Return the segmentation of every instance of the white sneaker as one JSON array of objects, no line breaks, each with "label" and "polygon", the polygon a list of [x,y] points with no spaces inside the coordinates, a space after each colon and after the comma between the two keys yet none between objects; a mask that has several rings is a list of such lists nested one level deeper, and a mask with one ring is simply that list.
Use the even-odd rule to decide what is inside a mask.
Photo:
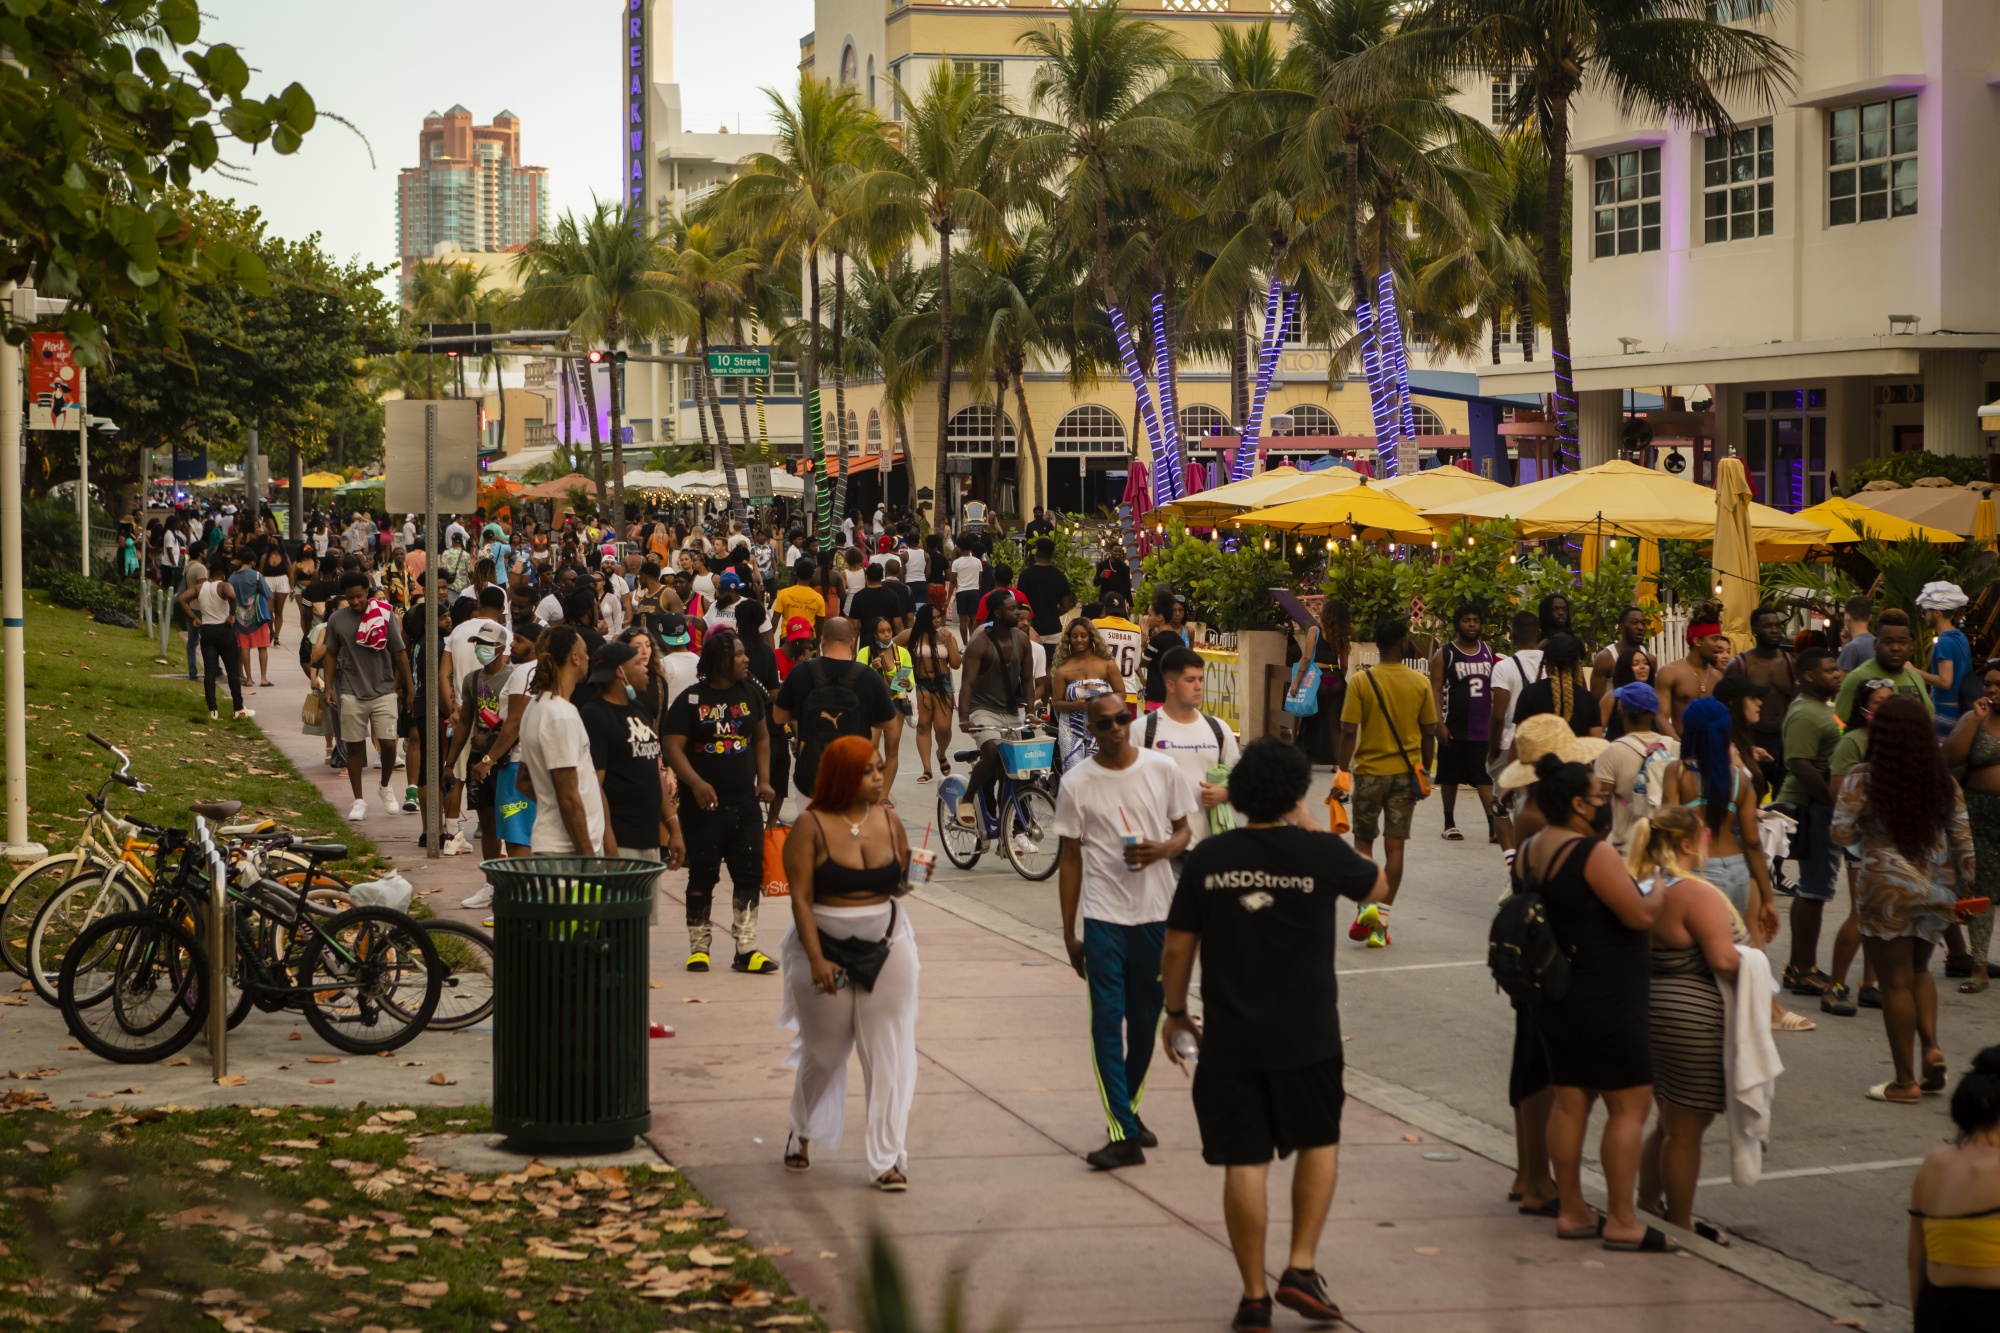
[{"label": "white sneaker", "polygon": [[390,788],[384,787],[379,789],[379,797],[386,812],[393,815],[401,815],[403,811],[402,801]]},{"label": "white sneaker", "polygon": [[220,720],[219,710],[211,709],[208,714],[210,721],[216,721]]},{"label": "white sneaker", "polygon": [[450,839],[443,848],[443,854],[449,856],[472,854],[475,850],[474,844],[466,838],[465,833],[461,830],[452,834]]},{"label": "white sneaker", "polygon": [[257,715],[254,709],[237,709],[233,714],[236,719],[252,719]]},{"label": "white sneaker", "polygon": [[488,882],[460,902],[460,907],[467,909],[478,909],[490,906],[494,897],[494,887]]},{"label": "white sneaker", "polygon": [[357,798],[349,808],[346,818],[351,822],[358,822],[365,818],[368,812],[368,805],[365,799]]}]

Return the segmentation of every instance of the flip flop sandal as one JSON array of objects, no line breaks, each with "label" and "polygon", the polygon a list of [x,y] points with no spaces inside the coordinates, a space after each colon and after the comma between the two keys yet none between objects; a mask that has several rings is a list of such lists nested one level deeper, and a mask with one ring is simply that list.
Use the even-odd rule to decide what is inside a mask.
[{"label": "flip flop sandal", "polygon": [[1986,991],[1991,983],[1989,979],[1976,977],[1962,982],[1957,988],[1958,993],[1965,994],[1977,994]]},{"label": "flip flop sandal", "polygon": [[800,1140],[801,1151],[793,1152],[790,1147],[795,1136],[788,1133],[785,1152],[782,1159],[786,1171],[795,1174],[801,1174],[810,1170],[811,1162],[805,1150],[807,1141]]},{"label": "flip flop sandal", "polygon": [[1726,1248],[1731,1244],[1729,1237],[1718,1228],[1708,1222],[1696,1221],[1693,1228],[1698,1237],[1718,1246]]},{"label": "flip flop sandal", "polygon": [[1585,1241],[1595,1239],[1601,1239],[1606,1218],[1604,1214],[1598,1213],[1596,1223],[1588,1228],[1565,1231],[1559,1227],[1556,1232],[1557,1239],[1564,1241]]},{"label": "flip flop sandal", "polygon": [[1464,841],[1464,834],[1455,826],[1448,826],[1442,831],[1441,836],[1444,840],[1455,841]]},{"label": "flip flop sandal", "polygon": [[1517,1206],[1517,1212],[1523,1215],[1555,1218],[1559,1216],[1560,1210],[1560,1198],[1551,1198],[1541,1205],[1531,1207],[1524,1204]]},{"label": "flip flop sandal", "polygon": [[924,771],[917,780],[919,784],[930,784],[933,780],[933,774],[929,771]]},{"label": "flip flop sandal", "polygon": [[1781,1008],[1778,1015],[1772,1021],[1771,1027],[1774,1031],[1797,1032],[1814,1031],[1817,1023],[1795,1012]]},{"label": "flip flop sandal", "polygon": [[882,1192],[893,1193],[907,1192],[908,1181],[892,1168],[872,1182],[875,1188]]},{"label": "flip flop sandal", "polygon": [[1922,1081],[1918,1085],[1923,1094],[1940,1094],[1946,1089],[1947,1065],[1943,1062],[1924,1065]]},{"label": "flip flop sandal", "polygon": [[1921,1091],[1909,1096],[1890,1095],[1891,1082],[1885,1082],[1869,1087],[1865,1095],[1870,1100],[1894,1104],[1909,1105],[1918,1105],[1921,1100]]},{"label": "flip flop sandal", "polygon": [[1602,1240],[1602,1248],[1608,1251],[1644,1253],[1669,1253],[1679,1248],[1661,1230],[1649,1226],[1639,1241],[1625,1241],[1609,1239]]}]

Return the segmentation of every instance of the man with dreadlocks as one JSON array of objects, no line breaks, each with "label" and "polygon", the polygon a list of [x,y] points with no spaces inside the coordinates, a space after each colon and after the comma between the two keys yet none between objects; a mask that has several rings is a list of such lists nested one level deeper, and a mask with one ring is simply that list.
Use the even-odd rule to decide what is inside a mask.
[{"label": "man with dreadlocks", "polygon": [[1545,677],[1528,685],[1515,708],[1514,717],[1516,724],[1529,717],[1544,714],[1554,714],[1565,719],[1576,736],[1602,736],[1602,713],[1594,695],[1590,693],[1583,673],[1584,647],[1576,637],[1566,632],[1553,635],[1544,644]]}]

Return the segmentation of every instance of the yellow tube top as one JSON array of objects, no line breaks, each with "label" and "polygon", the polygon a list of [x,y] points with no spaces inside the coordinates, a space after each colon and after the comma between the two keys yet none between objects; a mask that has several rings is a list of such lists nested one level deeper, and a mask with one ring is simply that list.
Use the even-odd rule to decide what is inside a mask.
[{"label": "yellow tube top", "polygon": [[1967,1216],[1946,1218],[1930,1217],[1912,1211],[1923,1223],[1926,1257],[1929,1262],[1968,1268],[2000,1268],[2000,1208]]}]

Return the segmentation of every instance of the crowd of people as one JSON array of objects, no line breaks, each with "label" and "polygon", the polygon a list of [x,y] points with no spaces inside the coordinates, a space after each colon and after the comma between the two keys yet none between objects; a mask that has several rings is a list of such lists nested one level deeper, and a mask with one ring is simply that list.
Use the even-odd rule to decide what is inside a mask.
[{"label": "crowd of people", "polygon": [[[445,744],[444,836],[487,857],[552,852],[634,856],[686,871],[687,969],[711,967],[713,892],[728,870],[732,969],[782,977],[780,1007],[799,1032],[800,1063],[783,1165],[801,1172],[841,1138],[848,1053],[859,1052],[868,1081],[865,1159],[878,1189],[908,1188],[907,1123],[916,1080],[917,942],[899,899],[911,884],[912,848],[894,803],[904,730],[915,730],[919,786],[950,779],[956,733],[978,749],[956,816],[974,827],[994,802],[1002,743],[1034,719],[1053,725],[1058,756],[1059,901],[1068,956],[1090,994],[1090,1046],[1108,1129],[1092,1168],[1138,1167],[1158,1140],[1139,1114],[1154,1042],[1193,1071],[1204,1159],[1225,1169],[1225,1212],[1245,1283],[1236,1328],[1268,1328],[1273,1301],[1317,1319],[1337,1312],[1312,1259],[1337,1177],[1342,1068],[1333,958],[1341,899],[1350,942],[1387,949],[1416,811],[1437,788],[1447,841],[1485,830],[1505,886],[1493,933],[1516,960],[1512,1070],[1519,1211],[1615,1251],[1672,1250],[1652,1216],[1725,1242],[1694,1210],[1704,1133],[1718,1115],[1731,1123],[1732,1170],[1752,1170],[1780,1060],[1771,1034],[1810,1032],[1815,1022],[1768,997],[1777,987],[1839,1019],[1880,1010],[1894,1073],[1865,1096],[1908,1106],[1947,1088],[1932,954],[1968,995],[1985,991],[2000,843],[2000,662],[1976,664],[1962,630],[1963,591],[1934,583],[1918,599],[1933,645],[1920,667],[1910,616],[1857,598],[1834,625],[1787,635],[1788,611],[1759,607],[1750,644],[1735,652],[1713,606],[1695,610],[1680,657],[1655,661],[1645,612],[1628,607],[1611,643],[1590,651],[1559,594],[1512,614],[1501,652],[1482,606],[1461,606],[1425,666],[1402,619],[1373,626],[1374,665],[1357,666],[1344,610],[1325,604],[1309,644],[1316,704],[1295,736],[1245,745],[1202,708],[1206,660],[1193,648],[1185,598],[1163,586],[1133,620],[1133,570],[1114,549],[1080,588],[1054,560],[1053,524],[1038,512],[1012,569],[983,530],[923,535],[879,510],[826,551],[754,525],[647,515],[621,527],[479,512],[442,533],[437,639],[427,638],[427,534],[380,516],[316,517],[299,543],[227,512],[153,525],[147,554],[187,619],[190,675],[200,654],[213,716],[222,679],[238,713],[293,616],[331,765],[347,769],[356,821],[374,817],[362,783],[372,759],[384,816],[419,811],[425,793],[392,785],[399,764],[414,775],[433,710]],[[1956,1269],[1971,1243],[1942,1223],[1975,1220],[1948,1164],[1920,1177],[1913,1227],[1936,1251],[1917,1289],[1977,1287]],[[1268,1162],[1295,1151],[1291,1263],[1273,1292],[1262,1269]],[[783,849],[792,920],[770,953],[759,947],[764,838],[800,797]],[[1972,1162],[2000,1116],[2000,1055],[1985,1053],[1953,1102]],[[1582,1195],[1586,1126],[1600,1101],[1606,1208]],[[1334,774],[1329,832],[1306,804],[1317,761]],[[1825,914],[1845,878],[1849,911],[1824,948]],[[1187,1010],[1197,951],[1205,1023]],[[1775,980],[1763,951],[1789,928]],[[1987,1296],[1930,1297],[1960,1311]]]}]

